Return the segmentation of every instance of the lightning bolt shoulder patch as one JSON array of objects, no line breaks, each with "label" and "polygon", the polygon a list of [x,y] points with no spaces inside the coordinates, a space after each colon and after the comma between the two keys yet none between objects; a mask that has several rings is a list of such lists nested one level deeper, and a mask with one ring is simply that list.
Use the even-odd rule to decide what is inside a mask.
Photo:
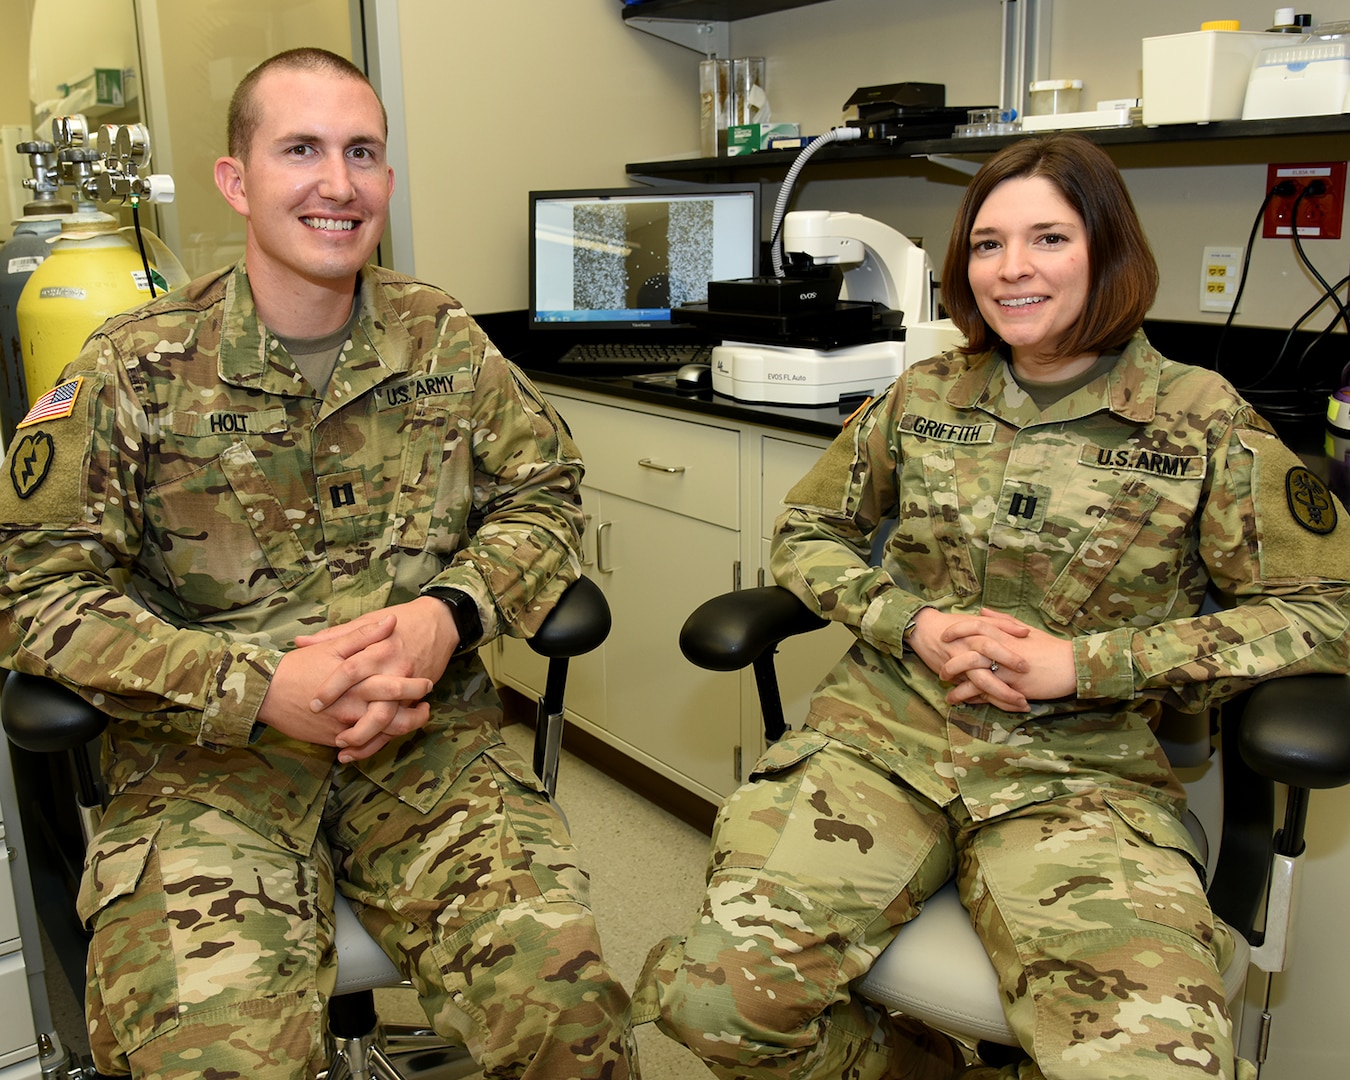
[{"label": "lightning bolt shoulder patch", "polygon": [[110,380],[102,372],[86,372],[72,376],[34,402],[21,426],[15,428],[3,466],[9,482],[0,480],[0,525],[6,532],[32,528],[91,528],[104,511],[102,499],[90,499],[91,477],[104,474],[108,466],[107,436],[100,437],[94,430],[98,404]]},{"label": "lightning bolt shoulder patch", "polygon": [[20,499],[27,499],[34,494],[48,475],[55,457],[55,446],[52,438],[45,430],[24,434],[16,444],[10,457],[10,474],[14,490]]}]

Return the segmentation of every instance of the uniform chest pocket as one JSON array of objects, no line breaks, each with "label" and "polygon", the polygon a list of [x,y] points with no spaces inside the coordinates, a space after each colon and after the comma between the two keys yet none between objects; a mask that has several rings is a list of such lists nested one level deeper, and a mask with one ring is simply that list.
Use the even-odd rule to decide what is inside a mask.
[{"label": "uniform chest pocket", "polygon": [[1053,622],[1091,632],[1132,624],[1151,625],[1167,615],[1177,600],[1185,561],[1193,552],[1188,536],[1194,508],[1173,500],[1141,478],[1128,478],[1121,485],[1108,505],[1044,595],[1040,608]]},{"label": "uniform chest pocket", "polygon": [[429,551],[447,558],[457,550],[467,525],[467,512],[474,504],[474,472],[471,430],[461,425],[460,418],[467,415],[466,394],[449,394],[421,400],[411,404],[401,435],[406,448],[394,511],[396,547],[409,551]]},{"label": "uniform chest pocket", "polygon": [[[887,545],[887,558],[895,563],[909,587],[922,590],[929,598],[952,594],[959,596],[973,595],[980,589],[963,524],[963,506],[960,483],[960,471],[952,455],[939,451],[906,461],[901,476],[897,524]],[[933,572],[938,565],[946,572],[940,576]]]},{"label": "uniform chest pocket", "polygon": [[147,519],[153,523],[153,534],[146,539],[158,545],[166,585],[197,613],[230,610],[245,606],[299,581],[307,571],[306,552],[290,522],[292,513],[313,514],[308,498],[297,495],[297,505],[287,508],[251,449],[240,441],[226,446],[217,457],[182,477],[154,489],[147,497]]}]

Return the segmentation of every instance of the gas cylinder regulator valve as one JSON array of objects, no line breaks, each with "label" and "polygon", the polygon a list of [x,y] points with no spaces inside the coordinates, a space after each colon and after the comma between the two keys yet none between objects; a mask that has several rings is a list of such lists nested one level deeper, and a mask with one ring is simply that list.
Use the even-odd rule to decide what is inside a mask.
[{"label": "gas cylinder regulator valve", "polygon": [[25,142],[16,146],[16,151],[29,157],[32,176],[23,180],[23,185],[33,190],[38,200],[53,200],[60,187],[73,188],[78,199],[86,202],[129,203],[134,207],[143,201],[166,203],[173,201],[175,190],[172,177],[166,174],[153,174],[148,171],[151,155],[150,134],[144,124],[104,125],[92,133],[83,114],[56,117],[52,122],[52,141]]}]

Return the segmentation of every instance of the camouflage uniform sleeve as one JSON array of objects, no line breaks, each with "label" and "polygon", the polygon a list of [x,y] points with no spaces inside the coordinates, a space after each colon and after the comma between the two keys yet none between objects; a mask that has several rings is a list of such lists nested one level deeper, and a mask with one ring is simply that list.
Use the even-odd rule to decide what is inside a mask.
[{"label": "camouflage uniform sleeve", "polygon": [[425,591],[453,588],[469,593],[478,605],[482,629],[480,645],[503,633],[530,638],[569,584],[580,575],[580,539],[583,527],[580,492],[583,469],[580,454],[563,420],[524,375],[488,342],[476,382],[473,424],[475,474],[473,539],[454,558],[446,570],[426,584]]},{"label": "camouflage uniform sleeve", "polygon": [[158,721],[183,731],[202,745],[245,745],[280,653],[204,631],[178,627],[149,611],[127,591],[128,569],[137,559],[141,544],[145,438],[149,423],[107,338],[96,334],[63,376],[63,384],[79,380],[68,412],[19,429],[10,445],[0,494],[0,664],[58,680],[114,716]]},{"label": "camouflage uniform sleeve", "polygon": [[1198,520],[1200,550],[1214,590],[1232,605],[1216,613],[1169,621],[1145,630],[1122,628],[1078,639],[1074,642],[1079,697],[1126,699],[1145,693],[1188,711],[1198,711],[1270,677],[1310,673],[1344,673],[1350,665],[1350,547],[1345,538],[1345,511],[1326,487],[1250,408],[1244,406],[1210,458],[1211,480]]},{"label": "camouflage uniform sleeve", "polygon": [[892,438],[901,395],[897,385],[849,422],[807,474],[784,496],[785,510],[776,521],[769,560],[775,580],[823,617],[846,624],[873,646],[895,655],[903,653],[903,630],[926,601],[899,587],[887,571],[869,562],[873,539],[884,521],[895,516],[897,504],[898,449]]}]

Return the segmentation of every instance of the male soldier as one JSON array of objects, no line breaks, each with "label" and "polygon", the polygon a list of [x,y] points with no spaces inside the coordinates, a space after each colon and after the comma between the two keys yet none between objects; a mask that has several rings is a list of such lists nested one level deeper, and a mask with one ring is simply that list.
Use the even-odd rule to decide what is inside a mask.
[{"label": "male soldier", "polygon": [[91,849],[77,907],[91,929],[87,1010],[96,1067],[107,1074],[268,1078],[313,1075],[321,1056],[321,1013],[334,985],[333,889],[352,898],[364,925],[413,982],[436,1029],[463,1041],[492,1076],[629,1077],[627,998],[601,958],[586,890],[564,827],[525,765],[500,742],[497,698],[474,649],[501,632],[531,635],[578,571],[580,458],[555,414],[449,295],[367,263],[384,229],[393,179],[385,154],[387,117],[366,77],[342,57],[311,48],[273,56],[242,80],[229,109],[229,153],[214,168],[221,194],[248,221],[244,261],[104,325],[63,375],[60,392],[34,406],[15,439],[0,505],[0,648],[5,666],[56,677],[111,714],[103,767],[113,798]]}]

